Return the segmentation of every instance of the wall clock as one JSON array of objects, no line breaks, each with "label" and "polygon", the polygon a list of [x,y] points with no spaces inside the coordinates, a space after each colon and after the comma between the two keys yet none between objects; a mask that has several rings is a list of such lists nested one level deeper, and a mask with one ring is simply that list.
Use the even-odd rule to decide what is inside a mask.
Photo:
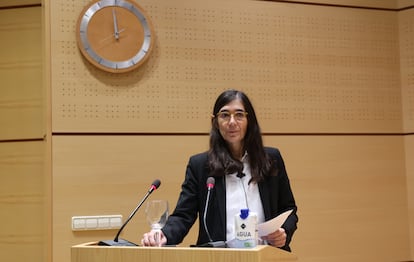
[{"label": "wall clock", "polygon": [[150,21],[142,8],[132,0],[95,0],[86,6],[82,11],[77,22],[77,40],[78,46],[82,54],[90,63],[98,68],[108,72],[117,73],[128,72],[137,68],[147,60],[154,44],[154,38],[153,29]]}]

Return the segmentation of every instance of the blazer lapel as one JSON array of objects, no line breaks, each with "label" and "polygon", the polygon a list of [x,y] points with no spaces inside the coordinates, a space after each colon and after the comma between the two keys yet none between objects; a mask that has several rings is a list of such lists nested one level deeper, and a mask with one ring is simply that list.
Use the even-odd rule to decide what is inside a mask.
[{"label": "blazer lapel", "polygon": [[265,184],[264,182],[259,182],[258,184],[260,195],[261,200],[264,211],[265,219],[266,221],[270,219],[271,218],[270,201],[269,203],[270,197],[270,193],[268,188]]}]

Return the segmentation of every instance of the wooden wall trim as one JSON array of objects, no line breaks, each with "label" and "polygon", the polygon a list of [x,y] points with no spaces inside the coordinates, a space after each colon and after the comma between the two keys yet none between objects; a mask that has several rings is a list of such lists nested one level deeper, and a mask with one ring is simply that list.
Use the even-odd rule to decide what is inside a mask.
[{"label": "wooden wall trim", "polygon": [[42,5],[40,4],[33,4],[29,5],[22,5],[6,6],[1,6],[0,4],[0,10],[10,9],[14,9],[27,8],[39,7]]},{"label": "wooden wall trim", "polygon": [[[200,136],[207,136],[210,134],[207,132],[146,132],[121,132],[123,133],[115,132],[53,132],[53,136],[139,136]],[[414,135],[414,133],[352,133],[289,133],[267,132],[263,132],[262,135],[267,136],[407,136]]]}]

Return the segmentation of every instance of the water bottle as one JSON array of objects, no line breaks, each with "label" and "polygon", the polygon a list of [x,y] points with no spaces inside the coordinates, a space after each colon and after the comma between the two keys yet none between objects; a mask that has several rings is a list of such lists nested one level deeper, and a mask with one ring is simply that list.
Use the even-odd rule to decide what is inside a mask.
[{"label": "water bottle", "polygon": [[249,209],[241,209],[239,214],[235,214],[235,247],[240,248],[251,248],[257,246],[257,215],[253,212],[249,212]]}]

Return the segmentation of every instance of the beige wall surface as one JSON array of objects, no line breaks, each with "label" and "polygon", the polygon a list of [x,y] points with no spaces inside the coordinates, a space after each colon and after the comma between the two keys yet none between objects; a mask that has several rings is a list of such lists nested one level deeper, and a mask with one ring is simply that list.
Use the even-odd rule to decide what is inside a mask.
[{"label": "beige wall surface", "polygon": [[414,135],[409,135],[411,136],[406,136],[405,141],[405,153],[407,181],[407,197],[408,201],[409,223],[409,228],[411,243],[410,241],[411,254],[411,258],[414,258],[414,241],[413,243],[414,237],[414,160],[413,162],[414,156]]},{"label": "beige wall surface", "polygon": [[0,33],[2,36],[0,52],[0,77],[1,81],[0,96],[0,140],[43,138],[45,127],[45,123],[43,119],[44,101],[44,94],[41,83],[42,79],[41,24],[41,7],[32,7],[34,8],[10,9],[0,10]]},{"label": "beige wall surface", "polygon": [[407,185],[410,235],[411,243],[411,258],[414,259],[414,201],[413,203],[414,195],[414,166],[413,162],[414,154],[414,145],[413,141],[414,125],[414,44],[414,21],[413,16],[414,12],[413,8],[399,13],[400,48],[401,80],[402,103],[404,122],[404,132],[408,134],[405,139],[405,150]]},{"label": "beige wall surface", "polygon": [[42,88],[41,11],[41,7],[32,7],[17,9],[0,9],[0,32],[1,36],[0,47],[0,143],[0,256],[2,261],[12,261],[21,262],[25,261],[42,262],[46,260],[45,249],[47,241],[46,233],[45,196],[46,189],[44,183],[45,177],[44,168],[45,164],[44,159],[45,145],[42,140],[45,132],[43,113],[45,106],[44,89]]},{"label": "beige wall surface", "polygon": [[[2,81],[0,92],[0,211],[0,257],[6,261],[48,261],[49,255],[42,251],[52,249],[53,261],[70,261],[69,249],[72,245],[90,241],[112,238],[117,231],[70,231],[70,217],[76,215],[122,214],[126,218],[154,178],[162,179],[162,187],[151,197],[168,198],[174,207],[188,156],[207,148],[207,136],[178,135],[174,133],[207,133],[209,113],[214,99],[224,88],[235,87],[245,90],[252,98],[264,131],[270,133],[302,133],[301,136],[265,136],[267,144],[277,146],[282,150],[299,207],[300,222],[292,246],[302,261],[397,261],[414,259],[414,198],[413,137],[393,135],[377,136],[369,133],[414,133],[413,52],[413,10],[389,11],[256,1],[144,0],[139,2],[148,13],[155,26],[157,40],[154,52],[146,65],[131,73],[120,76],[105,74],[93,68],[81,57],[74,40],[75,23],[81,9],[89,1],[43,1],[47,21],[51,21],[50,36],[46,25],[46,52],[52,52],[44,68],[51,68],[49,94],[51,98],[54,132],[167,132],[159,136],[136,135],[132,136],[53,136],[53,144],[52,177],[44,177],[44,142],[40,141],[48,125],[42,117],[45,97],[42,88],[41,7],[9,9],[18,5],[37,5],[42,1],[32,0],[5,1],[0,2],[0,30],[2,37],[0,44],[0,77]],[[391,1],[387,0],[321,0],[312,2],[336,5],[355,5],[388,9],[402,8],[413,5],[412,0]],[[148,228],[141,210],[126,228],[123,237],[137,242]],[[50,188],[44,186],[53,180],[53,200],[52,219],[43,215]],[[367,133],[367,136],[311,135],[306,133]],[[182,245],[188,245],[195,241],[197,230],[196,226]],[[52,221],[53,236],[49,239],[45,223]],[[40,140],[31,142],[5,142],[25,139]]]},{"label": "beige wall surface", "polygon": [[[410,247],[407,229],[406,191],[405,187],[403,137],[397,136],[290,136],[284,137],[272,136],[264,138],[266,144],[279,147],[284,157],[289,175],[294,189],[298,206],[299,222],[298,230],[293,242],[292,247],[302,261],[400,261],[411,260],[409,254]],[[388,236],[393,240],[389,241]]]},{"label": "beige wall surface", "polygon": [[[399,0],[395,1],[387,0],[374,0],[376,1],[368,0],[303,0],[300,2],[305,3],[330,4],[335,5],[348,5],[365,7],[378,8],[401,8],[413,5],[411,0]],[[6,7],[10,6],[14,7],[18,6],[39,4],[43,1],[39,0],[1,0],[0,7]],[[294,2],[296,1],[286,0],[286,2]]]},{"label": "beige wall surface", "polygon": [[12,261],[21,262],[26,261],[41,262],[45,261],[44,246],[46,242],[44,231],[46,227],[44,213],[45,206],[44,167],[44,142],[20,142],[0,143],[0,231],[0,256],[2,261]]},{"label": "beige wall surface", "polygon": [[[314,3],[319,4],[342,5],[365,7],[374,8],[382,8],[395,9],[409,7],[413,5],[412,0],[399,0],[395,1],[385,0],[374,0],[376,1],[368,0],[318,0],[320,1],[314,0],[302,0],[301,3],[308,3],[312,4]],[[34,5],[41,4],[42,0],[1,0],[0,7],[14,7],[19,6]],[[286,0],[288,2],[294,2],[296,1]]]},{"label": "beige wall surface", "polygon": [[[407,9],[401,17],[397,11],[294,4],[265,1],[223,1],[157,0],[140,2],[155,26],[156,44],[149,61],[136,71],[118,76],[98,71],[82,58],[75,42],[75,23],[86,1],[48,1],[47,17],[50,21],[50,71],[53,149],[53,261],[68,262],[70,245],[114,237],[116,231],[70,231],[71,216],[82,215],[123,214],[125,218],[135,206],[152,180],[157,177],[164,181],[156,197],[169,199],[174,207],[188,156],[206,148],[209,116],[214,99],[223,89],[234,87],[246,91],[255,105],[264,132],[288,134],[284,136],[270,135],[265,137],[267,143],[282,148],[299,206],[300,223],[292,245],[302,261],[399,261],[410,260],[409,216],[407,195],[413,194],[411,184],[406,184],[406,170],[412,174],[403,145],[410,146],[400,134],[406,131],[412,99],[402,98],[401,81],[410,82],[410,71],[399,70],[411,61],[400,62],[400,54],[410,54],[410,37],[400,42],[399,35],[403,32],[409,33],[413,22]],[[148,228],[141,211],[126,228],[123,237],[136,242]],[[183,244],[187,245],[196,241],[194,229]],[[409,83],[403,91],[404,96],[411,93]]]},{"label": "beige wall surface", "polygon": [[[53,261],[69,262],[69,246],[90,241],[112,239],[116,236],[116,231],[97,231],[71,232],[71,216],[122,214],[125,220],[142,198],[154,179],[161,179],[161,187],[150,196],[151,199],[168,199],[171,209],[174,208],[183,179],[188,158],[192,154],[206,150],[208,145],[207,137],[201,136],[185,136],[181,137],[161,136],[53,136],[54,165],[53,170],[54,177],[53,184],[53,226],[54,254]],[[133,219],[126,227],[121,237],[139,244],[142,234],[150,229],[144,214],[145,206],[143,206]],[[186,241],[187,245],[194,243],[196,238],[197,230],[195,230]]]},{"label": "beige wall surface", "polygon": [[399,14],[399,22],[400,48],[401,62],[400,60],[401,68],[401,82],[402,98],[402,102],[404,121],[404,133],[414,133],[414,25],[414,9],[410,9],[405,11],[401,11]]},{"label": "beige wall surface", "polygon": [[[316,136],[265,136],[266,145],[280,147],[297,201],[299,218],[298,230],[292,243],[293,250],[302,261],[402,261],[409,259],[409,242],[406,188],[404,172],[404,163],[403,138],[396,136]],[[208,136],[54,136],[53,141],[54,154],[53,219],[54,261],[69,261],[69,247],[76,244],[113,238],[117,231],[71,231],[71,217],[82,215],[99,215],[122,214],[125,219],[139,202],[153,180],[158,177],[162,182],[161,187],[151,195],[151,199],[168,199],[174,209],[183,178],[186,164],[190,155],[203,151],[207,148]],[[139,243],[143,233],[149,230],[142,208],[128,225],[121,236],[131,241]],[[197,233],[196,226],[181,246],[187,246],[195,242]]]},{"label": "beige wall surface", "polygon": [[4,7],[11,8],[15,8],[19,6],[26,6],[39,5],[41,4],[41,0],[2,0],[0,3],[0,8],[6,8]]},{"label": "beige wall surface", "polygon": [[50,3],[53,10],[51,20],[56,22],[51,24],[52,86],[52,128],[54,132],[204,132],[211,105],[217,94],[226,88],[239,88],[249,93],[257,106],[264,132],[313,133],[397,133],[402,131],[401,101],[397,12],[387,11],[291,4],[265,1],[243,1],[241,6],[234,1],[194,1],[184,0],[170,1],[160,0],[139,2],[150,17],[155,28],[156,40],[154,51],[147,63],[136,71],[121,75],[105,73],[94,68],[80,55],[75,40],[75,23],[84,5],[83,0],[69,4],[63,0],[57,0]]}]

